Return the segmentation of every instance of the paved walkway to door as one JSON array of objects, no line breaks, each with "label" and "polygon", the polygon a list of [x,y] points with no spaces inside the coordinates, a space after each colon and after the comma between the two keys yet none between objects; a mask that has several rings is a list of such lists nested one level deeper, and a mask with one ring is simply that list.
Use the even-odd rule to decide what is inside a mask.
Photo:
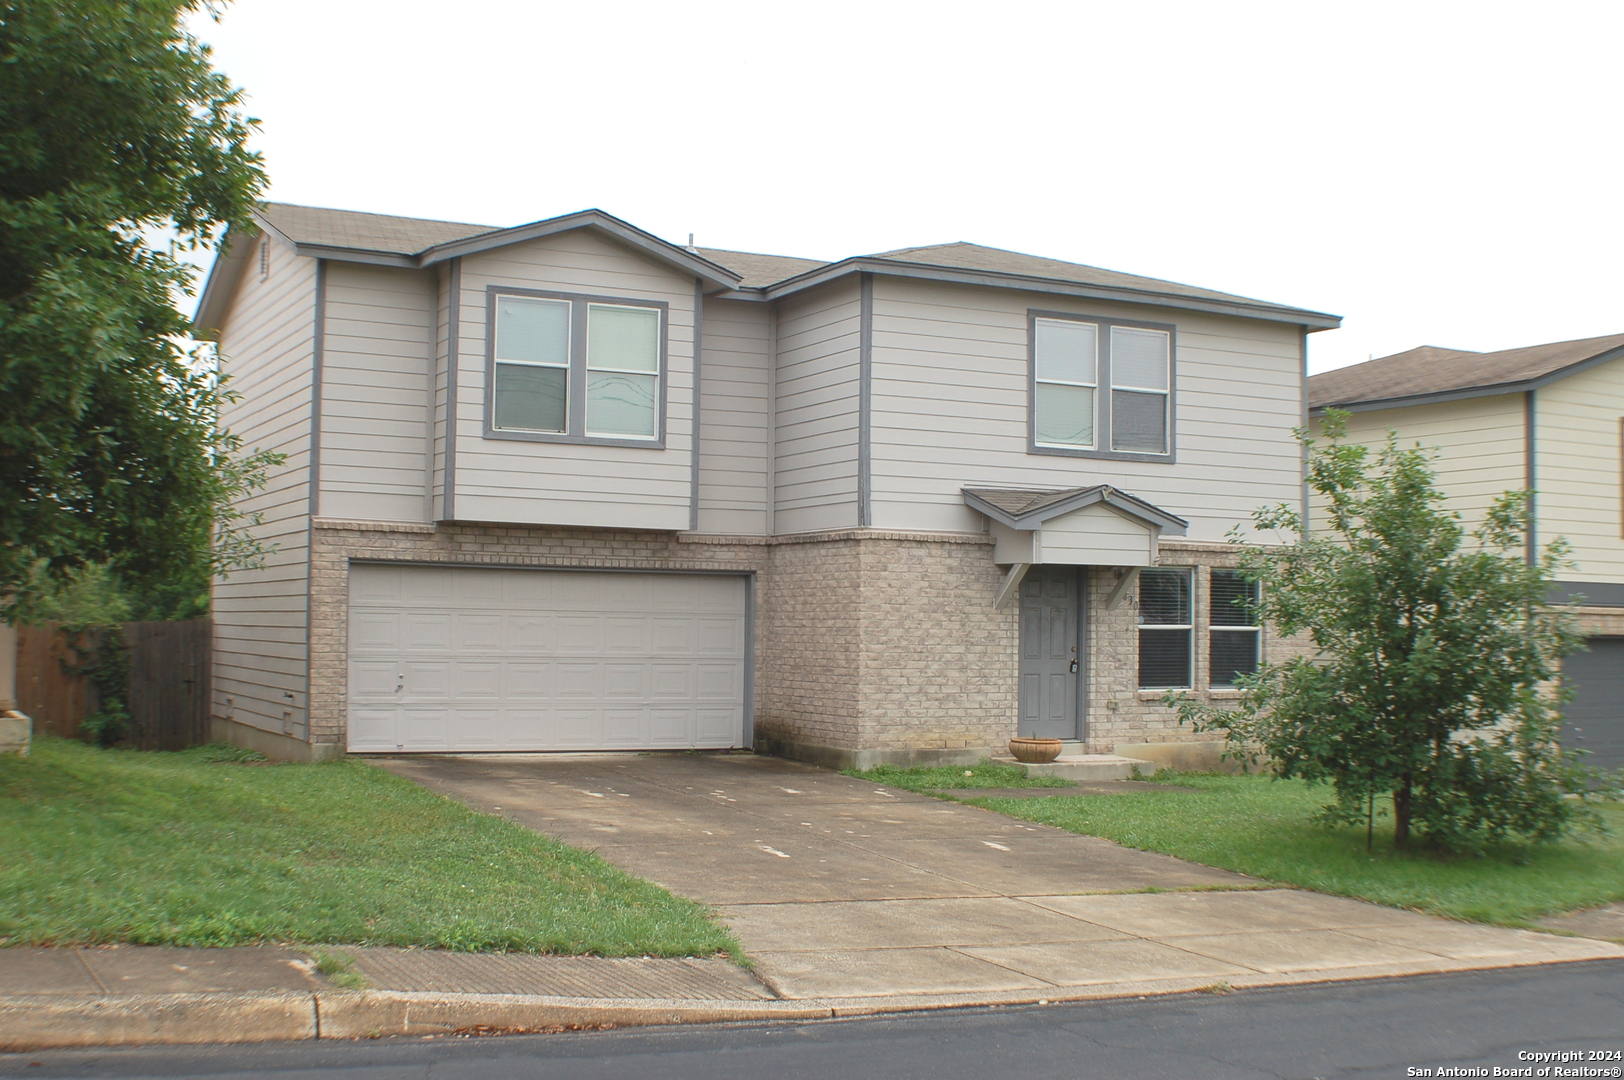
[{"label": "paved walkway to door", "polygon": [[1608,942],[1460,923],[1297,890],[1264,887],[1253,879],[772,758],[743,754],[662,754],[658,755],[480,755],[381,759],[383,767],[472,805],[590,850],[631,872],[714,907],[737,932],[769,988],[784,998],[1012,1001],[1216,986],[1246,986],[1623,957],[1624,949]]}]

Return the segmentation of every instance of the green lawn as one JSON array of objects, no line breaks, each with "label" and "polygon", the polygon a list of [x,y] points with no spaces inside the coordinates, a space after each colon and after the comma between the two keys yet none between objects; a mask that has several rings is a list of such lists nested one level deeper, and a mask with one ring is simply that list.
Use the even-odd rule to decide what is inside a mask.
[{"label": "green lawn", "polygon": [[[1375,854],[1366,854],[1364,829],[1326,829],[1309,818],[1329,800],[1329,789],[1255,776],[1158,773],[1156,781],[1191,787],[1196,791],[1145,790],[1134,794],[973,800],[975,804],[1012,816],[1290,885],[1463,919],[1524,926],[1543,915],[1624,900],[1624,803],[1599,805],[1610,832],[1547,847],[1508,848],[1475,856],[1444,858],[1423,852],[1397,852],[1383,836],[1383,820],[1378,818]],[[946,787],[938,769],[888,770],[857,773],[864,778],[913,790]],[[1004,781],[986,786],[1025,786]],[[979,779],[988,765],[973,768]]]},{"label": "green lawn", "polygon": [[599,858],[456,803],[357,760],[312,765],[254,763],[230,748],[206,747],[176,754],[99,750],[75,741],[38,739],[29,758],[0,755],[0,944],[130,943],[222,946],[258,942],[379,944],[622,956],[742,955],[733,936],[710,919],[703,907],[622,872]]}]

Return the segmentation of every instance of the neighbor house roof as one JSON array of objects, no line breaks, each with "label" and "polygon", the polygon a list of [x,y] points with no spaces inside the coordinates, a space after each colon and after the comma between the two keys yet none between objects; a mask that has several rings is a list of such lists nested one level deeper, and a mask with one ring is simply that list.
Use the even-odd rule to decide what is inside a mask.
[{"label": "neighbor house roof", "polygon": [[1031,489],[967,487],[960,490],[966,504],[1011,528],[1034,529],[1046,521],[1102,502],[1127,516],[1157,527],[1170,535],[1184,535],[1188,521],[1107,484],[1084,487]]},{"label": "neighbor house roof", "polygon": [[1316,412],[1332,407],[1358,411],[1529,390],[1624,355],[1624,334],[1482,353],[1425,346],[1313,376],[1308,379],[1309,407]]},{"label": "neighbor house roof", "polygon": [[[592,228],[703,279],[710,292],[741,299],[770,300],[855,273],[875,273],[1159,305],[1285,322],[1313,330],[1339,326],[1340,317],[1202,288],[964,242],[907,248],[833,261],[676,246],[601,211],[589,210],[510,228],[271,203],[256,212],[259,224],[290,242],[299,253],[313,257],[421,268],[452,258],[578,228]],[[216,327],[247,261],[247,250],[233,250],[229,237],[206,286],[196,321],[203,328]]]}]

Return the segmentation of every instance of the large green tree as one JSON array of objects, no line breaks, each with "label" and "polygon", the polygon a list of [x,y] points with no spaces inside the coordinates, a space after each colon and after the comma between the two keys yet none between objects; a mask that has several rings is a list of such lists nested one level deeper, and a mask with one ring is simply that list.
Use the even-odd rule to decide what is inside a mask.
[{"label": "large green tree", "polygon": [[148,616],[192,614],[214,571],[253,560],[257,549],[230,508],[237,498],[260,483],[271,455],[242,456],[237,440],[215,426],[223,391],[205,353],[189,344],[189,324],[175,303],[192,289],[194,272],[181,255],[216,242],[228,225],[251,231],[250,210],[265,181],[260,158],[247,144],[254,122],[243,116],[240,91],[212,67],[209,50],[186,31],[184,19],[201,9],[197,0],[0,0],[0,617],[23,615],[37,583],[89,564],[104,564],[139,596]]},{"label": "large green tree", "polygon": [[1305,633],[1316,651],[1266,668],[1243,682],[1242,701],[1232,710],[1182,701],[1182,718],[1227,735],[1233,754],[1264,757],[1278,775],[1332,784],[1337,798],[1325,816],[1334,823],[1364,821],[1378,799],[1391,807],[1398,846],[1419,838],[1435,846],[1456,850],[1505,839],[1548,841],[1565,834],[1585,810],[1566,795],[1581,789],[1580,776],[1558,745],[1559,701],[1550,691],[1561,656],[1579,646],[1568,610],[1545,603],[1567,548],[1558,538],[1531,561],[1524,552],[1531,506],[1528,492],[1510,492],[1497,499],[1482,525],[1469,533],[1437,488],[1428,451],[1401,447],[1393,434],[1379,451],[1343,441],[1345,414],[1330,414],[1323,425],[1329,442],[1304,438],[1309,448],[1308,481],[1324,516],[1320,531],[1307,535],[1297,509],[1281,505],[1254,514],[1258,530],[1295,533],[1296,542],[1277,549],[1251,548],[1242,557],[1246,574],[1261,585],[1258,614],[1284,635]]}]

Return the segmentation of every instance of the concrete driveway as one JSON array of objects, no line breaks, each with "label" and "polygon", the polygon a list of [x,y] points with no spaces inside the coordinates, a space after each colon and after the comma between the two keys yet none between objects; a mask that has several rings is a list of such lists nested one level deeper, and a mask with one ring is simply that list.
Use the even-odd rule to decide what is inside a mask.
[{"label": "concrete driveway", "polygon": [[475,807],[596,852],[626,870],[711,906],[735,929],[771,989],[782,997],[830,999],[920,995],[983,1000],[1077,996],[1076,989],[1189,988],[1221,982],[1241,986],[1624,956],[1624,949],[1604,942],[1464,924],[1301,891],[1262,887],[1252,879],[777,759],[740,754],[422,756],[381,759],[383,767]]}]

